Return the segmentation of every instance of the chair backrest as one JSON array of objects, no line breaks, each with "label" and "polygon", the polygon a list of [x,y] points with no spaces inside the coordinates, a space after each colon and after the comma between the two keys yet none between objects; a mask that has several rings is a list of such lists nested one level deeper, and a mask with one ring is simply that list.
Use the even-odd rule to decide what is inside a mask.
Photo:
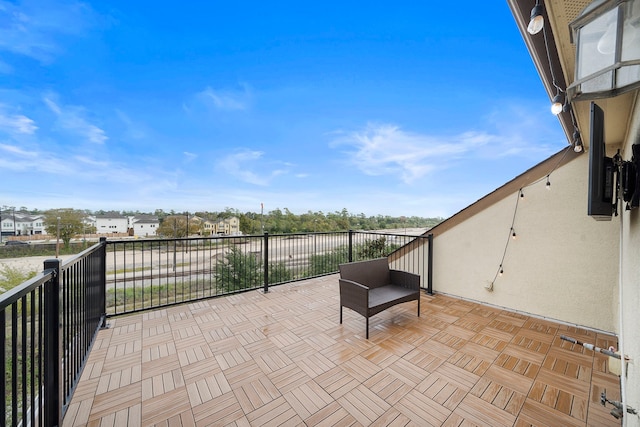
[{"label": "chair backrest", "polygon": [[374,288],[390,284],[390,277],[389,266],[387,258],[379,258],[377,259],[348,263],[339,265],[339,269],[341,278],[354,281],[362,284],[371,288]]}]

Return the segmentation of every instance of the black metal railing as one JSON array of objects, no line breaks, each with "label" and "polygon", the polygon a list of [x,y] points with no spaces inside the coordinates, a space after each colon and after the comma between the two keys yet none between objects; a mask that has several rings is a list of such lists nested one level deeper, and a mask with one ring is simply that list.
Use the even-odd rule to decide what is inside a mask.
[{"label": "black metal railing", "polygon": [[4,376],[0,383],[0,390],[5,397],[0,418],[2,425],[13,426],[54,426],[60,424],[79,378],[96,332],[105,320],[104,292],[105,240],[63,263],[58,258],[46,261],[42,273],[0,296],[0,338],[5,348],[0,354]]},{"label": "black metal railing", "polygon": [[[112,316],[261,288],[267,293],[270,286],[336,273],[340,263],[388,256],[397,268],[422,274],[428,270],[425,264],[431,253],[428,248],[432,237],[355,231],[342,232],[285,234],[277,235],[229,236],[142,240],[108,240],[107,245],[106,296],[107,315]],[[425,280],[423,286],[431,293],[430,281]]]},{"label": "black metal railing", "polygon": [[112,240],[102,238],[100,242],[65,262],[55,259],[46,261],[42,273],[0,296],[0,338],[4,343],[4,351],[0,352],[4,378],[0,385],[5,399],[0,420],[6,426],[31,425],[50,426],[59,425],[69,404],[98,330],[105,325],[106,317],[255,289],[269,290],[269,286],[336,273],[340,263],[384,257],[388,257],[391,267],[420,274],[423,288],[431,294],[432,236],[417,236],[372,232],[349,231],[343,232],[272,235],[168,239]]}]

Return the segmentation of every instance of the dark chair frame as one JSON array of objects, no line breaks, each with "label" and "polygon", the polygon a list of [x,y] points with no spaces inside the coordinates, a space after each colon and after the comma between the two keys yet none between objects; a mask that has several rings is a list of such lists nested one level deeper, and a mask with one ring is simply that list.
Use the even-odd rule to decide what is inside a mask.
[{"label": "dark chair frame", "polygon": [[400,270],[390,269],[387,258],[379,258],[371,260],[348,263],[339,265],[340,277],[339,281],[340,289],[340,324],[343,320],[343,307],[350,308],[366,318],[366,338],[369,339],[369,318],[397,304],[417,300],[417,315],[420,316],[420,275]]}]

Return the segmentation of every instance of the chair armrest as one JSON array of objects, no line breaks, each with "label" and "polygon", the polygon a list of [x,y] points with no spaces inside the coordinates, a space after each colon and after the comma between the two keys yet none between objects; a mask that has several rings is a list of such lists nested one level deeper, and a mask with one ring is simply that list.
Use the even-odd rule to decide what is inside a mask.
[{"label": "chair armrest", "polygon": [[369,287],[357,282],[351,280],[343,279],[339,279],[340,290],[341,296],[345,292],[355,295],[359,295],[364,297],[368,296]]},{"label": "chair armrest", "polygon": [[348,307],[357,311],[361,314],[365,315],[369,299],[369,288],[357,282],[345,279],[339,279],[340,293],[340,302],[342,306]]},{"label": "chair armrest", "polygon": [[390,270],[390,275],[391,283],[398,286],[409,289],[414,290],[420,290],[420,275],[409,272],[398,270]]}]

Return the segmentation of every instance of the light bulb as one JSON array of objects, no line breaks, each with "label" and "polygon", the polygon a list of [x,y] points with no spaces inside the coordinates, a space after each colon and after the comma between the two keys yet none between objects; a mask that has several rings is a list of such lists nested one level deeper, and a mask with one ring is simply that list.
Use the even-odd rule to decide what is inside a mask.
[{"label": "light bulb", "polygon": [[558,93],[553,99],[551,107],[551,112],[555,115],[556,115],[560,114],[563,110],[562,96]]},{"label": "light bulb", "polygon": [[597,44],[597,49],[601,54],[606,55],[611,54],[614,52],[616,44],[616,37],[617,33],[616,22],[614,21],[609,24],[606,31],[603,35],[599,40]]},{"label": "light bulb", "polygon": [[549,190],[551,189],[551,184],[548,176],[547,175],[546,189]]},{"label": "light bulb", "polygon": [[580,132],[576,129],[575,129],[573,134],[574,144],[574,152],[579,153],[583,151],[583,147],[582,142],[580,136]]},{"label": "light bulb", "polygon": [[502,277],[504,272],[501,266],[499,273],[499,276]]},{"label": "light bulb", "polygon": [[512,234],[512,239],[515,240],[516,240],[517,236],[514,230]]},{"label": "light bulb", "polygon": [[544,25],[544,18],[542,14],[542,5],[535,5],[531,12],[531,18],[527,28],[527,31],[532,35],[539,33],[543,29]]}]

